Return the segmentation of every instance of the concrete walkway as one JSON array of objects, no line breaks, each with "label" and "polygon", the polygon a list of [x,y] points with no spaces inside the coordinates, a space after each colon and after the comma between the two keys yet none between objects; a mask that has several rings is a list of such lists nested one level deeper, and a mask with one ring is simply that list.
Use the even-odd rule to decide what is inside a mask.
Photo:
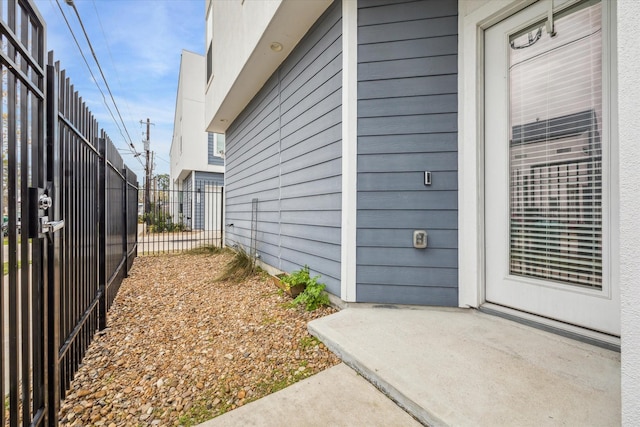
[{"label": "concrete walkway", "polygon": [[284,389],[199,425],[200,427],[275,426],[335,427],[342,426],[397,426],[416,427],[421,425],[348,366],[340,364]]},{"label": "concrete walkway", "polygon": [[274,426],[285,425],[311,426],[362,425],[409,426],[415,422],[398,411],[401,406],[424,425],[489,426],[620,426],[620,354],[473,310],[436,308],[356,305],[309,323],[309,329],[348,364],[400,406],[394,406],[378,392],[362,385],[363,380],[344,366],[333,368],[295,385],[203,424],[208,427],[234,425]]}]

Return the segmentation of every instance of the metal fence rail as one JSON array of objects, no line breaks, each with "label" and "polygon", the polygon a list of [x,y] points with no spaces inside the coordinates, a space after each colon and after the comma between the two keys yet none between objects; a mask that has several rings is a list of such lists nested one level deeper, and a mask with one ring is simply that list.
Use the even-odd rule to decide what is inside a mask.
[{"label": "metal fence rail", "polygon": [[143,255],[181,252],[205,246],[213,246],[222,247],[223,239],[223,209],[224,191],[223,187],[213,183],[195,181],[193,189],[183,190],[162,190],[150,191],[150,201],[147,212],[141,211],[139,216],[138,233],[138,252]]},{"label": "metal fence rail", "polygon": [[[105,194],[99,202],[108,202],[105,206],[98,208],[101,214],[100,223],[105,225],[105,231],[99,235],[103,238],[99,246],[104,249],[104,261],[100,264],[105,266],[103,272],[105,277],[99,281],[104,284],[104,297],[102,313],[106,313],[111,306],[121,283],[130,268],[137,251],[137,236],[136,232],[138,188],[135,175],[123,162],[116,148],[110,140],[106,133],[102,132],[102,137],[98,140],[100,155],[105,159],[100,166],[100,174]],[[101,321],[101,329],[106,325],[106,317],[102,316]]]},{"label": "metal fence rail", "polygon": [[[136,234],[128,232],[129,224],[136,219],[136,206],[126,202],[137,197],[138,190],[135,175],[124,164],[114,145],[87,108],[58,63],[48,67],[49,96],[59,101],[48,104],[52,122],[57,124],[49,140],[59,143],[51,152],[58,153],[59,169],[54,165],[52,188],[59,188],[59,213],[54,213],[55,217],[65,219],[64,233],[52,237],[54,260],[49,274],[53,277],[51,303],[59,310],[52,312],[51,324],[58,330],[58,336],[51,339],[49,362],[57,374],[52,375],[50,409],[51,419],[57,418],[58,404],[72,380],[97,329],[106,327],[106,314],[136,254]],[[53,53],[49,60],[53,63]]]},{"label": "metal fence rail", "polygon": [[8,0],[0,10],[2,89],[2,142],[3,167],[0,171],[2,186],[0,209],[3,214],[3,233],[6,237],[0,257],[5,269],[0,294],[0,395],[5,403],[0,415],[0,425],[18,426],[57,425],[59,405],[97,329],[106,327],[106,314],[137,253],[137,204],[138,188],[135,174],[125,166],[115,147],[98,124],[51,53],[46,61],[44,53],[44,23],[31,0]]}]

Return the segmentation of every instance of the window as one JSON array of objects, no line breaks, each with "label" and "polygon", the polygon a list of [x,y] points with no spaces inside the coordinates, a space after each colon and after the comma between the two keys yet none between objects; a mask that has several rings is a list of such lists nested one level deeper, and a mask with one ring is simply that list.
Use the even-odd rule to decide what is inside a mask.
[{"label": "window", "polygon": [[206,41],[207,45],[206,62],[206,84],[210,81],[213,76],[213,5],[214,1],[210,1],[209,7],[207,11],[206,22]]},{"label": "window", "polygon": [[212,133],[208,133],[208,148],[209,156],[220,157],[224,157],[225,141],[225,136],[222,134]]},{"label": "window", "polygon": [[222,134],[215,134],[215,148],[214,152],[216,156],[220,157],[224,157],[225,143],[225,136]]},{"label": "window", "polygon": [[206,82],[209,82],[212,76],[213,72],[213,68],[212,47],[212,42],[210,42],[209,45],[207,52],[206,65]]},{"label": "window", "polygon": [[602,60],[602,10],[600,3],[588,2],[562,13],[555,21],[555,34],[548,34],[543,24],[527,28],[511,37],[509,66],[511,143],[510,148],[510,211],[511,215],[510,266],[511,274],[550,280],[598,289],[602,288],[602,196],[603,182],[602,161],[603,145],[608,141],[601,141],[603,125]]}]

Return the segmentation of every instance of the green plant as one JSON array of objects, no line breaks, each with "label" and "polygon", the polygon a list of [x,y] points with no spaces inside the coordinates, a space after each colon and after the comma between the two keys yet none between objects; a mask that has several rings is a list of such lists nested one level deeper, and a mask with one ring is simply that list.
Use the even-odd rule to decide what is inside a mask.
[{"label": "green plant", "polygon": [[255,260],[240,246],[235,249],[233,257],[225,267],[222,273],[217,280],[220,281],[229,280],[235,282],[239,282],[253,275],[256,271]]},{"label": "green plant", "polygon": [[[212,400],[210,396],[198,400],[183,414],[178,418],[179,426],[190,427],[202,423],[215,417],[218,411],[210,402]],[[226,408],[225,410],[222,412],[226,412]]]},{"label": "green plant", "polygon": [[203,246],[191,249],[187,251],[186,250],[186,254],[193,255],[214,255],[219,254],[224,252],[224,249],[213,245],[205,245]]},{"label": "green plant", "polygon": [[[269,377],[264,380],[257,383],[256,386],[257,396],[247,401],[256,400],[254,399],[277,392],[299,381],[312,375],[312,371],[306,369],[302,371],[297,368],[293,367],[285,371],[278,369],[274,369]],[[299,367],[306,367],[308,365],[308,361],[304,360],[300,362]]]},{"label": "green plant", "polygon": [[[5,262],[3,266],[3,269],[4,275],[7,275],[9,271],[9,263],[7,262]],[[18,261],[17,264],[17,268],[20,269],[21,267],[21,261]],[[32,261],[29,261],[29,264],[32,264]]]},{"label": "green plant", "polygon": [[187,229],[186,225],[182,221],[176,222],[173,221],[173,217],[166,211],[161,202],[157,204],[152,202],[150,205],[150,210],[141,217],[142,221],[147,224],[147,232],[152,233],[175,232],[181,232]]},{"label": "green plant", "polygon": [[292,301],[292,305],[304,304],[306,311],[312,311],[323,305],[329,305],[329,301],[328,297],[324,291],[326,285],[318,282],[319,276],[310,277],[309,267],[306,264],[302,269],[291,273],[291,274],[284,277],[281,280],[290,286],[304,284],[305,286],[304,290]]},{"label": "green plant", "polygon": [[306,336],[300,339],[300,340],[299,344],[302,349],[307,349],[312,348],[319,344],[321,342],[314,336],[309,335],[311,336]]},{"label": "green plant", "polygon": [[287,288],[290,289],[296,286],[306,286],[313,281],[318,279],[319,277],[310,278],[309,266],[305,265],[302,269],[295,271],[291,273],[278,276],[281,282],[284,283]]}]

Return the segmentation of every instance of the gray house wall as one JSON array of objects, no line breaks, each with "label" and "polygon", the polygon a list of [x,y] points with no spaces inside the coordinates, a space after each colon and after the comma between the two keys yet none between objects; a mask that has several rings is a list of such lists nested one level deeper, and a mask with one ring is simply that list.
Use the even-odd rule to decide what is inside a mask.
[{"label": "gray house wall", "polygon": [[192,179],[193,171],[183,180],[182,189],[182,208],[183,222],[189,227],[193,227],[193,218],[192,195],[193,187],[192,183]]},{"label": "gray house wall", "polygon": [[201,195],[200,200],[196,195],[199,188],[202,192],[206,191],[206,185],[211,184],[220,187],[224,187],[224,174],[220,173],[196,171],[192,171],[183,181],[181,198],[182,202],[182,217],[185,224],[195,230],[204,229],[205,199]]},{"label": "gray house wall", "polygon": [[224,186],[224,174],[222,173],[195,171],[195,184],[191,197],[194,197],[193,228],[199,230],[204,228],[205,203],[206,203],[204,196],[198,198],[196,195],[199,189],[203,194],[207,189],[207,185],[212,185],[218,187]]},{"label": "gray house wall", "polygon": [[[357,301],[457,306],[457,290],[457,41],[457,2],[438,0],[404,1],[360,0],[358,4],[358,104]],[[428,231],[428,249],[414,249],[412,239],[414,229]],[[432,185],[424,186],[424,171],[432,171]]]},{"label": "gray house wall", "polygon": [[224,161],[223,157],[215,156],[214,151],[215,153],[214,140],[214,134],[210,132],[208,135],[207,139],[208,143],[208,164],[211,165],[215,165],[222,166],[224,165]]},{"label": "gray house wall", "polygon": [[341,167],[341,4],[338,0],[327,10],[226,132],[226,181],[225,196],[226,204],[227,244],[239,244],[248,250],[251,245],[252,200],[257,198],[256,249],[263,262],[285,271],[292,271],[308,264],[313,274],[320,274],[329,291],[339,295],[340,288]]}]

